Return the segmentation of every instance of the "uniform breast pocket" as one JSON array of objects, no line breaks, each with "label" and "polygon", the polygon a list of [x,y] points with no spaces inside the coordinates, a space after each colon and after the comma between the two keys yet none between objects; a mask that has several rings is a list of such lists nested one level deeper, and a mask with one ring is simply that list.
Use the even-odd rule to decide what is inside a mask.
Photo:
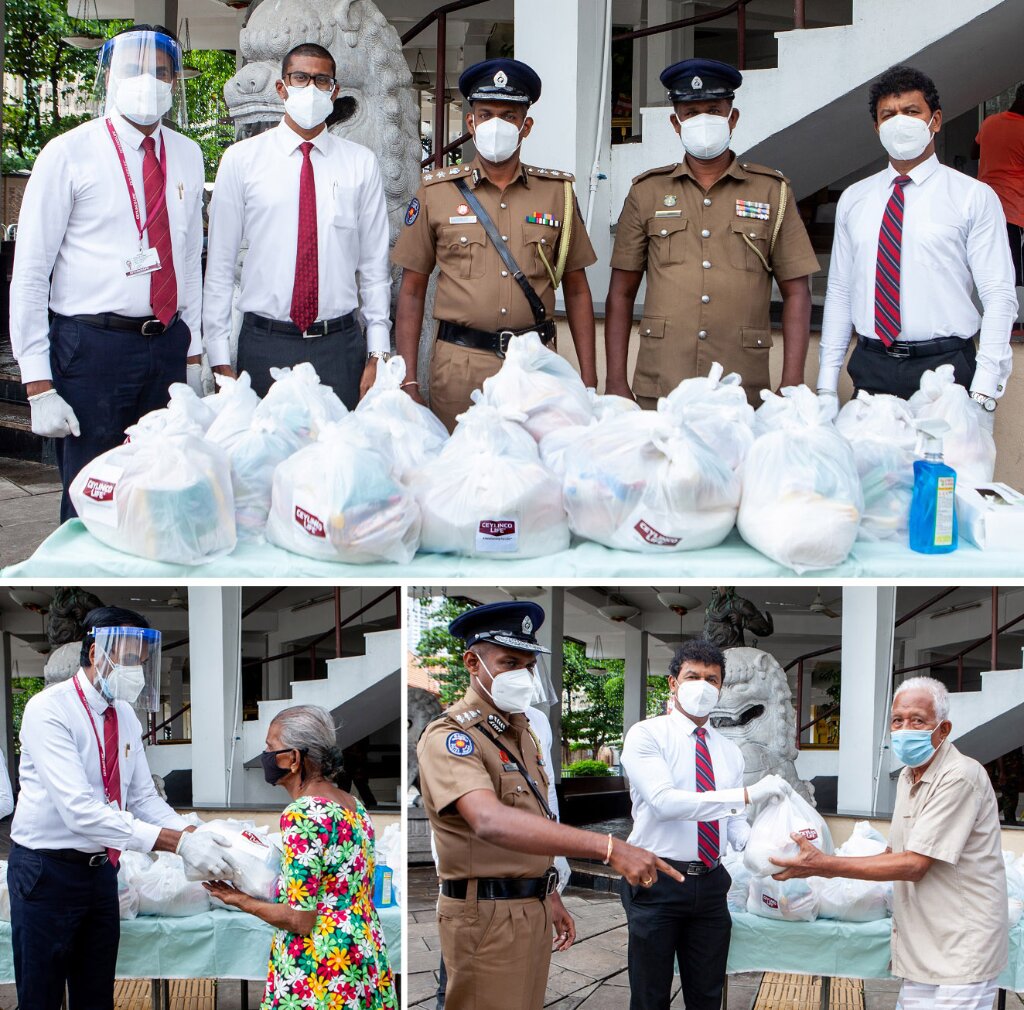
[{"label": "uniform breast pocket", "polygon": [[756,272],[769,271],[769,222],[755,219],[743,218],[736,218],[731,221],[729,240],[729,259],[733,268]]},{"label": "uniform breast pocket", "polygon": [[460,226],[440,228],[438,240],[438,259],[444,256],[443,265],[447,271],[462,279],[478,279],[484,276],[487,237],[481,226]]},{"label": "uniform breast pocket", "polygon": [[358,225],[358,191],[356,187],[339,185],[334,187],[332,197],[332,223],[335,227],[343,229],[356,229]]},{"label": "uniform breast pocket", "polygon": [[523,776],[519,772],[501,773],[499,786],[500,790],[499,797],[502,803],[509,806],[534,808],[535,802]]},{"label": "uniform breast pocket", "polygon": [[523,259],[523,269],[531,279],[540,279],[548,276],[548,269],[545,265],[545,261],[554,269],[557,255],[557,246],[560,230],[550,226],[526,222],[523,226],[523,244],[527,252]]},{"label": "uniform breast pocket", "polygon": [[659,265],[671,265],[680,264],[685,261],[685,244],[688,219],[681,217],[676,218],[652,218],[646,222],[646,232],[648,239],[648,259]]}]

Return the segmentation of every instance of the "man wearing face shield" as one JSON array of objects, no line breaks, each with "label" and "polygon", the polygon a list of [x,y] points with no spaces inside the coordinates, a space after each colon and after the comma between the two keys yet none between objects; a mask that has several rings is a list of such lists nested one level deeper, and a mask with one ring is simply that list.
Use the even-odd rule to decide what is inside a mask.
[{"label": "man wearing face shield", "polygon": [[118,607],[102,607],[86,615],[81,667],[73,679],[54,685],[28,700],[21,727],[20,792],[11,830],[12,848],[8,866],[14,967],[21,1010],[58,1010],[67,985],[71,1007],[112,1007],[119,932],[117,868],[121,850],[177,852],[188,867],[213,880],[231,875],[229,845],[212,834],[198,833],[157,795],[143,749],[142,727],[132,705],[155,711],[159,700],[160,637],[139,614]]},{"label": "man wearing face shield", "polygon": [[899,776],[887,851],[874,857],[848,857],[823,854],[798,833],[791,836],[801,850],[794,858],[771,858],[780,868],[774,879],[785,880],[810,876],[875,881],[894,881],[892,917],[892,974],[903,980],[897,1003],[899,1010],[992,1010],[998,977],[1007,966],[1009,930],[1006,883],[997,800],[988,774],[979,762],[964,755],[950,742],[949,699],[946,686],[931,677],[905,679],[894,694],[890,717],[892,753],[904,766]]},{"label": "man wearing face shield", "polygon": [[500,369],[511,335],[537,331],[545,344],[555,350],[554,290],[562,283],[567,317],[585,385],[597,385],[593,305],[585,268],[597,261],[576,203],[570,172],[524,165],[519,152],[534,123],[527,111],[541,96],[541,80],[524,62],[499,58],[471,66],[460,75],[459,88],[472,111],[466,120],[477,154],[472,161],[446,169],[428,169],[409,208],[392,259],[404,269],[396,314],[396,347],[409,366],[405,391],[422,404],[415,370],[428,281],[436,265],[439,271],[434,313],[438,326],[430,363],[430,408],[452,430],[456,416],[470,406],[470,393]]},{"label": "man wearing face shield", "polygon": [[238,340],[238,371],[248,371],[254,391],[264,396],[272,381],[269,369],[311,362],[320,378],[352,409],[375,380],[377,361],[390,356],[390,297],[389,228],[382,178],[376,157],[368,148],[331,134],[326,125],[341,87],[332,53],[316,43],[303,43],[292,48],[285,56],[276,90],[285,108],[279,126],[229,147],[222,158],[213,192],[205,282],[204,339],[213,371],[232,376],[229,349],[236,261],[243,241],[247,242],[237,306],[244,317]]},{"label": "man wearing face shield", "polygon": [[166,29],[139,24],[110,39],[101,49],[96,88],[97,117],[50,141],[37,158],[24,195],[11,289],[10,336],[31,406],[33,433],[54,438],[63,487],[61,521],[76,514],[66,490],[79,470],[99,454],[123,442],[125,428],[150,411],[167,405],[169,384],[186,381],[200,392],[203,157],[197,143],[162,125],[164,117],[183,123],[184,103],[180,46]]},{"label": "man wearing face shield", "polygon": [[615,838],[563,825],[554,820],[547,803],[548,773],[525,713],[537,697],[543,675],[538,669],[540,656],[548,651],[534,637],[544,618],[543,609],[531,602],[492,603],[466,612],[450,624],[451,633],[465,640],[464,662],[471,678],[468,693],[425,730],[417,746],[423,802],[434,834],[441,887],[438,910],[442,955],[448,975],[445,1010],[539,1010],[543,1005],[554,932],[560,944],[572,924],[556,891],[557,874],[552,864],[555,855],[603,860],[633,884],[646,888],[660,881],[667,887],[682,887],[683,875],[649,852]]},{"label": "man wearing face shield", "polygon": [[[635,177],[620,214],[611,264],[613,269],[606,304],[605,340],[608,372],[605,392],[634,398],[648,410],[685,378],[707,375],[714,361],[739,374],[751,405],[760,405],[759,392],[770,386],[769,355],[773,341],[770,310],[773,279],[782,294],[783,367],[780,386],[803,383],[811,307],[809,277],[820,269],[789,184],[780,171],[738,159],[730,149],[731,135],[740,115],[732,103],[743,76],[728,64],[706,59],[688,59],[667,68],[660,76],[675,110],[670,119],[684,149],[683,161],[650,170]],[[631,388],[627,374],[627,359],[635,298],[646,273],[647,290],[639,332],[640,346]]]},{"label": "man wearing face shield", "polygon": [[630,781],[634,826],[628,841],[655,852],[686,877],[686,887],[666,886],[661,877],[649,890],[623,882],[622,901],[628,917],[629,947],[630,1010],[667,1010],[670,1004],[674,965],[678,959],[683,996],[687,1010],[719,1010],[732,925],[726,899],[732,879],[721,862],[727,840],[737,851],[745,848],[750,828],[743,816],[744,807],[790,792],[789,784],[772,774],[744,788],[744,761],[739,747],[708,724],[725,679],[725,657],[718,647],[702,639],[692,639],[679,646],[669,667],[668,681],[673,699],[668,714],[636,723],[626,734],[620,760]]},{"label": "man wearing face shield", "polygon": [[[1010,336],[1017,312],[1013,265],[1005,238],[1006,224],[999,198],[989,186],[939,163],[934,141],[942,126],[941,100],[933,80],[911,67],[893,66],[871,85],[868,108],[889,163],[884,170],[845,189],[838,203],[820,345],[818,392],[836,398],[839,377],[853,333],[857,339],[847,369],[856,389],[908,398],[918,389],[924,371],[951,364],[956,382],[969,390],[979,420],[991,433],[996,408],[1012,369]],[[972,296],[975,290],[984,310],[980,314]]]}]

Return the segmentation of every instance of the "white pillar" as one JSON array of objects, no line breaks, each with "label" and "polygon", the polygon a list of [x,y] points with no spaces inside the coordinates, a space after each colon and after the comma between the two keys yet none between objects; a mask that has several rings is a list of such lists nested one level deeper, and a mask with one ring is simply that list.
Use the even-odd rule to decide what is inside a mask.
[{"label": "white pillar", "polygon": [[888,731],[890,700],[889,695],[893,662],[896,587],[857,586],[843,588],[842,623],[842,686],[840,716],[841,723],[837,804],[839,813],[860,816],[883,815],[892,811],[894,788],[889,776]]},{"label": "white pillar", "polygon": [[196,586],[189,588],[189,650],[191,677],[193,800],[195,805],[227,806],[241,801],[244,793],[243,778],[240,671],[241,645],[241,587]]},{"label": "white pillar", "polygon": [[646,718],[649,633],[626,625],[625,640],[624,705],[623,718],[623,736],[636,723]]},{"label": "white pillar", "polygon": [[565,587],[550,587],[539,602],[545,611],[546,620],[537,633],[538,641],[550,650],[550,656],[546,657],[557,702],[548,710],[552,734],[552,744],[550,758],[550,772],[556,782],[560,780],[562,763],[561,744],[561,723],[562,709],[561,700],[564,681],[563,669],[564,609]]}]

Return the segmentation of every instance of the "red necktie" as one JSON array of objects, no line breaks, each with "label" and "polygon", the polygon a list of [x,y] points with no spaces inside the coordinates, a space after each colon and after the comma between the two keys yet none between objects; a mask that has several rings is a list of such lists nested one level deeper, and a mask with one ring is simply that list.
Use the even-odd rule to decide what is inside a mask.
[{"label": "red necktie", "polygon": [[[715,791],[715,780],[711,758],[706,740],[706,728],[699,727],[695,730],[696,744],[696,780],[697,792]],[[698,853],[701,861],[711,868],[719,858],[720,850],[720,834],[718,821],[705,822],[698,823]]]},{"label": "red necktie", "polygon": [[909,176],[899,176],[894,179],[893,191],[885,208],[879,236],[876,270],[875,301],[875,331],[885,346],[889,347],[896,341],[902,329],[900,299],[901,248],[904,213],[904,188],[911,180]]},{"label": "red necktie", "polygon": [[141,143],[144,150],[143,174],[147,219],[147,230],[151,247],[156,249],[160,260],[161,268],[151,274],[151,305],[154,316],[167,326],[177,310],[178,295],[165,193],[165,179],[163,170],[155,154],[155,140],[151,137],[145,137]]},{"label": "red necktie", "polygon": [[314,144],[307,141],[300,145],[303,157],[300,179],[298,228],[295,272],[290,317],[299,330],[305,332],[318,316],[318,242],[315,179],[310,154]]},{"label": "red necktie", "polygon": [[[104,713],[104,741],[102,777],[106,796],[117,801],[120,807],[121,791],[119,764],[119,737],[116,711],[114,705],[109,705]],[[117,866],[120,854],[119,850],[107,848],[107,855],[112,865]]]}]

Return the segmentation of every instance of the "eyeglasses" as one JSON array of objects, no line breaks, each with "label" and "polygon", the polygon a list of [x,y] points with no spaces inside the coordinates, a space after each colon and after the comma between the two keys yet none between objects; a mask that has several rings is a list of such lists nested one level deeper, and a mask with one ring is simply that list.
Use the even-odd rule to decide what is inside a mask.
[{"label": "eyeglasses", "polygon": [[285,79],[295,86],[302,88],[308,86],[311,81],[315,84],[316,88],[322,91],[330,91],[336,86],[336,78],[323,74],[311,75],[305,72],[299,71],[295,72],[290,72],[284,75]]}]

